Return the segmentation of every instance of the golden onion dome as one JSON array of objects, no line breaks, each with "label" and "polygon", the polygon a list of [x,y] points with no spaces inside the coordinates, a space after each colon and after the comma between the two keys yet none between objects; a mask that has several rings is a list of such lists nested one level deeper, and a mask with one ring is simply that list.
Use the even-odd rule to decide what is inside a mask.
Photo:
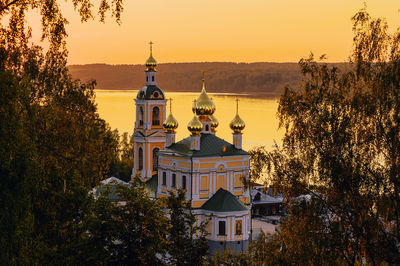
[{"label": "golden onion dome", "polygon": [[240,117],[238,113],[238,101],[240,100],[236,100],[237,102],[237,110],[236,115],[232,121],[230,123],[230,127],[234,132],[235,133],[241,133],[241,132],[245,127],[245,123]]},{"label": "golden onion dome", "polygon": [[211,115],[210,117],[211,121],[211,128],[212,128],[214,129],[218,127],[219,123],[217,119],[216,120],[215,116]]},{"label": "golden onion dome", "polygon": [[149,58],[146,60],[145,65],[148,66],[156,66],[157,64],[157,62],[152,55],[152,53]]},{"label": "golden onion dome", "polygon": [[149,45],[150,43],[150,55],[148,59],[146,60],[145,64],[147,68],[146,71],[155,71],[155,68],[157,64],[157,62],[154,58],[152,54],[152,44],[154,43],[150,42]]},{"label": "golden onion dome", "polygon": [[195,109],[195,113],[198,115],[211,115],[215,112],[216,108],[214,102],[209,97],[205,89],[205,82],[203,77],[203,83],[202,90],[200,95],[197,99],[193,105],[192,110]]},{"label": "golden onion dome", "polygon": [[172,114],[171,112],[169,115],[163,123],[163,127],[165,128],[168,133],[174,133],[176,128],[177,128],[179,124],[177,120],[176,120]]},{"label": "golden onion dome", "polygon": [[187,127],[190,132],[195,135],[199,135],[203,128],[203,124],[200,121],[196,115],[195,115],[191,121],[189,122]]}]

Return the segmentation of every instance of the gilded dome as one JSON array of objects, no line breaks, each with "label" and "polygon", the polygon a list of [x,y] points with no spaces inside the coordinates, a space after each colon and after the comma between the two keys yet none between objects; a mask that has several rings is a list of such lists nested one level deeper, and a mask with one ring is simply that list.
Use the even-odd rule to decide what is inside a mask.
[{"label": "gilded dome", "polygon": [[151,53],[150,56],[146,61],[145,64],[147,66],[156,66],[157,64],[157,62],[152,55]]},{"label": "gilded dome", "polygon": [[209,97],[205,89],[205,83],[203,78],[203,85],[202,90],[200,95],[194,103],[192,109],[193,110],[194,109],[196,114],[199,115],[211,115],[215,112],[216,108],[214,103]]},{"label": "gilded dome", "polygon": [[203,124],[200,121],[196,115],[195,115],[192,120],[188,123],[188,129],[191,133],[195,135],[199,135],[203,128]]},{"label": "gilded dome", "polygon": [[163,123],[163,127],[165,128],[168,133],[174,133],[176,128],[177,128],[179,124],[177,120],[173,117],[172,113],[169,114],[169,115]]},{"label": "gilded dome", "polygon": [[210,115],[211,123],[211,128],[212,128],[214,129],[218,127],[219,123],[217,119],[214,117],[216,116]]},{"label": "gilded dome", "polygon": [[241,133],[241,132],[245,127],[245,123],[240,117],[238,113],[238,100],[239,102],[238,98],[236,101],[237,101],[236,115],[232,121],[230,123],[230,127],[234,132],[235,133]]},{"label": "gilded dome", "polygon": [[242,120],[238,114],[236,114],[236,115],[232,121],[230,123],[230,127],[234,132],[235,133],[241,133],[241,132],[245,127],[245,122]]},{"label": "gilded dome", "polygon": [[154,58],[152,54],[152,47],[153,43],[152,42],[148,43],[150,44],[150,55],[148,59],[147,59],[145,63],[146,67],[146,71],[156,71],[155,68],[157,66],[157,62]]}]

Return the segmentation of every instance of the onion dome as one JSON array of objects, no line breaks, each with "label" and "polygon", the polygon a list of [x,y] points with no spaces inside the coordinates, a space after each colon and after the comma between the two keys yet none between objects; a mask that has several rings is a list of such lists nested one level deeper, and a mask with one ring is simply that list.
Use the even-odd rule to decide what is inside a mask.
[{"label": "onion dome", "polygon": [[157,62],[152,55],[152,44],[154,43],[150,42],[149,45],[150,43],[150,55],[148,59],[146,60],[145,64],[147,68],[146,71],[155,71],[155,68],[157,64]]},{"label": "onion dome", "polygon": [[241,133],[241,132],[245,127],[245,123],[240,117],[238,113],[238,100],[236,100],[237,102],[237,110],[236,115],[232,121],[230,123],[230,127],[234,132],[235,133]]},{"label": "onion dome", "polygon": [[152,55],[152,53],[149,58],[146,60],[145,64],[147,67],[152,66],[156,66],[157,64],[157,62]]},{"label": "onion dome", "polygon": [[204,72],[203,73],[203,80],[202,90],[200,95],[197,99],[195,103],[193,105],[192,110],[194,109],[196,114],[199,115],[211,115],[215,112],[216,108],[214,102],[209,98],[205,89],[205,85]]},{"label": "onion dome", "polygon": [[177,128],[179,124],[177,120],[176,120],[172,114],[172,99],[170,99],[170,113],[169,115],[163,123],[164,130],[165,128],[168,133],[175,133],[175,129]]},{"label": "onion dome", "polygon": [[203,124],[200,121],[196,115],[195,115],[192,120],[188,123],[188,130],[194,135],[199,135],[203,128]]},{"label": "onion dome", "polygon": [[212,128],[214,129],[218,127],[219,123],[217,119],[214,117],[216,116],[210,115],[211,123],[211,128]]}]

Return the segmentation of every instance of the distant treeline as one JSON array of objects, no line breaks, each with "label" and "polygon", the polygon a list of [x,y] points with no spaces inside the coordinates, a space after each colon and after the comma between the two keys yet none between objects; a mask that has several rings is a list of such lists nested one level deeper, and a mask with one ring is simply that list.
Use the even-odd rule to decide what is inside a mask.
[{"label": "distant treeline", "polygon": [[[211,92],[254,93],[260,93],[265,97],[279,97],[284,87],[288,85],[293,88],[296,88],[298,83],[301,79],[298,63],[230,63],[224,62],[220,63],[216,62],[211,63],[207,62],[203,63],[173,63],[159,64],[157,80],[160,87],[166,91],[199,91],[201,88],[201,70],[206,70],[207,91]],[[87,65],[71,65],[69,68],[73,76],[84,82],[93,79],[97,80],[97,89],[117,90],[126,89],[139,89],[144,86],[144,65],[118,65],[96,64],[89,64]]]}]

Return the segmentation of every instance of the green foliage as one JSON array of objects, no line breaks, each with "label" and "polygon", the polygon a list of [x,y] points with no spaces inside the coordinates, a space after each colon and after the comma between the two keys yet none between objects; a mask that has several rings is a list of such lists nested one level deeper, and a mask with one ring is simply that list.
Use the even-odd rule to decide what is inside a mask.
[{"label": "green foliage", "polygon": [[80,242],[79,254],[77,262],[88,264],[101,264],[103,263],[117,265],[149,265],[162,264],[164,256],[166,252],[167,244],[166,235],[169,227],[167,218],[159,203],[149,198],[144,186],[137,177],[135,178],[130,187],[120,186],[117,191],[123,200],[118,204],[106,198],[107,192],[103,193],[101,197],[92,202],[91,210],[85,220],[81,225],[86,233],[83,242]]},{"label": "green foliage", "polygon": [[[251,160],[255,162],[252,171],[254,179],[264,170],[268,173],[269,181],[284,194],[286,201],[286,209],[289,214],[287,221],[282,224],[280,233],[259,247],[269,249],[270,253],[266,258],[271,261],[282,260],[284,264],[312,264],[316,265],[357,264],[365,262],[369,264],[399,264],[400,222],[400,183],[400,92],[400,31],[392,35],[387,32],[387,25],[384,19],[372,19],[364,9],[353,16],[354,44],[354,51],[350,61],[343,70],[323,64],[315,62],[313,56],[300,61],[300,68],[304,77],[298,90],[286,88],[280,100],[278,112],[281,126],[287,130],[281,147],[269,153],[262,149],[254,150],[251,154]],[[302,200],[296,197],[302,194],[308,196]],[[278,245],[281,251],[276,253]]]},{"label": "green foliage", "polygon": [[208,243],[206,237],[207,233],[205,227],[207,222],[203,222],[199,225],[196,225],[196,218],[191,209],[191,202],[185,202],[185,191],[179,188],[176,192],[170,191],[169,196],[166,200],[166,205],[170,219],[171,228],[169,228],[168,241],[168,255],[167,260],[170,265],[202,265],[205,261],[208,249]]},{"label": "green foliage", "polygon": [[[127,132],[124,132],[121,137],[119,142],[118,151],[118,156],[114,157],[110,165],[110,176],[114,176],[118,178],[127,182],[131,180],[132,171],[133,165],[133,159],[134,153],[133,148],[133,138],[129,136]],[[116,139],[119,138],[117,129],[114,133]]]},{"label": "green foliage", "polygon": [[[0,147],[1,151],[0,172],[0,265],[31,264],[62,264],[67,262],[74,246],[83,234],[79,229],[78,222],[88,206],[87,192],[89,187],[98,183],[109,171],[109,164],[117,152],[117,141],[104,120],[99,118],[94,101],[94,81],[84,84],[71,78],[67,66],[67,52],[65,48],[65,20],[60,11],[57,1],[0,1],[0,86],[2,94],[0,101]],[[42,47],[30,44],[31,30],[26,20],[27,10],[39,10],[42,18],[42,38],[48,42],[49,49],[44,53]],[[85,21],[90,17],[90,1],[72,1]],[[113,1],[112,9],[117,9],[121,1]],[[108,9],[103,5],[100,14]]]}]

